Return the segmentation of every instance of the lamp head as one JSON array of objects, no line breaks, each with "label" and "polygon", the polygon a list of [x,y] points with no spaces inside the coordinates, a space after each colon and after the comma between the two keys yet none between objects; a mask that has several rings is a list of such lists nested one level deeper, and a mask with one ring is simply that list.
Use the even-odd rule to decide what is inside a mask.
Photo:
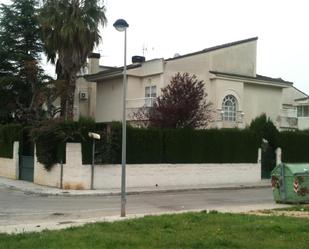
[{"label": "lamp head", "polygon": [[95,139],[96,140],[100,140],[101,138],[101,136],[99,134],[91,132],[89,132],[88,135],[89,137]]},{"label": "lamp head", "polygon": [[118,19],[113,25],[117,31],[122,32],[126,30],[129,26],[129,24],[123,19]]}]

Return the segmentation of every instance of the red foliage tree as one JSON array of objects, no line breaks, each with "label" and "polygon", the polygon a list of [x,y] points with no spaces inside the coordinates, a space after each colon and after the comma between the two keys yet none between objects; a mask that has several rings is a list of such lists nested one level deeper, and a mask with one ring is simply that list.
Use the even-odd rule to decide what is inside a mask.
[{"label": "red foliage tree", "polygon": [[163,128],[206,128],[212,118],[212,104],[206,102],[207,95],[204,90],[206,86],[202,80],[198,80],[195,75],[190,75],[187,73],[177,73],[171,80],[169,85],[162,89],[161,88],[162,93],[156,100],[152,108],[141,107],[133,116],[137,122],[147,124],[149,126]]}]

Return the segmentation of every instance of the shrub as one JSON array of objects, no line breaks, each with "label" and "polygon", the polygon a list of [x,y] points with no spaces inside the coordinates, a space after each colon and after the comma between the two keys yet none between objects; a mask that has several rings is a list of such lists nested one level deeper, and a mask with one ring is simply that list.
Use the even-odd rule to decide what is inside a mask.
[{"label": "shrub", "polygon": [[309,145],[309,133],[307,132],[296,132],[288,131],[286,132],[282,132],[281,131],[279,140],[280,146],[282,150],[282,161],[287,162],[291,162],[295,163],[300,162],[309,162],[309,155],[308,151]]},{"label": "shrub", "polygon": [[[127,138],[127,163],[218,163],[255,163],[257,160],[257,153],[260,143],[259,135],[249,130],[225,129],[217,130],[218,129],[208,130],[176,129],[140,129],[128,127]],[[110,136],[111,138],[109,145],[110,158],[105,163],[121,163],[121,126],[113,126]]]},{"label": "shrub", "polygon": [[166,163],[255,163],[257,160],[257,152],[259,145],[259,141],[256,134],[248,130],[224,129],[219,130],[215,129],[210,130],[170,130],[165,132],[165,141],[164,139],[165,149],[164,154]]},{"label": "shrub", "polygon": [[42,122],[36,127],[32,129],[31,135],[35,141],[37,148],[37,157],[39,162],[43,164],[47,170],[50,170],[53,165],[61,161],[65,162],[65,144],[68,142],[78,142],[82,144],[83,163],[87,164],[91,162],[92,154],[92,141],[88,136],[88,132],[96,130],[96,126],[99,128],[100,124],[96,125],[93,120],[89,119],[85,119],[81,118],[78,122],[57,120],[56,119]]},{"label": "shrub", "polygon": [[279,132],[276,127],[273,123],[270,118],[267,118],[266,114],[262,114],[253,120],[252,121],[249,128],[253,131],[260,135],[263,138],[267,140],[270,146],[274,149],[278,147],[279,141]]},{"label": "shrub", "polygon": [[13,158],[13,145],[14,141],[20,141],[22,126],[18,124],[10,124],[6,125],[0,125],[0,157],[9,158]]}]

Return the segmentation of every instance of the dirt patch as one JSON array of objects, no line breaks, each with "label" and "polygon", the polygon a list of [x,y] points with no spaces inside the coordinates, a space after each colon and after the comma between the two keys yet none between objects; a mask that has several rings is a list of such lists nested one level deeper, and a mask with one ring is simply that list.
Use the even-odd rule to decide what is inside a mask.
[{"label": "dirt patch", "polygon": [[83,185],[80,183],[65,183],[63,188],[66,190],[83,190],[85,189]]},{"label": "dirt patch", "polygon": [[257,211],[252,211],[245,213],[248,214],[262,216],[285,216],[290,217],[305,218],[309,218],[309,212],[307,211],[288,211],[270,210],[259,210]]}]

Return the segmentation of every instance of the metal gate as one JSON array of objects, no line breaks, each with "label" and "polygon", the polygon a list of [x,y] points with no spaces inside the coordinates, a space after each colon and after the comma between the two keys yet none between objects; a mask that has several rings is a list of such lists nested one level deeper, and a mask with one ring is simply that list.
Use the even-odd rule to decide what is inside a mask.
[{"label": "metal gate", "polygon": [[262,145],[262,156],[261,160],[262,172],[262,178],[265,179],[270,179],[271,177],[271,171],[275,168],[276,164],[276,158],[275,149],[273,149],[268,143]]},{"label": "metal gate", "polygon": [[29,131],[26,129],[24,129],[23,132],[21,144],[19,154],[20,154],[19,171],[19,179],[33,182],[34,166],[34,145],[29,135]]},{"label": "metal gate", "polygon": [[21,156],[20,159],[20,179],[22,180],[31,181],[31,182],[33,181],[34,167],[34,157],[32,156]]}]

